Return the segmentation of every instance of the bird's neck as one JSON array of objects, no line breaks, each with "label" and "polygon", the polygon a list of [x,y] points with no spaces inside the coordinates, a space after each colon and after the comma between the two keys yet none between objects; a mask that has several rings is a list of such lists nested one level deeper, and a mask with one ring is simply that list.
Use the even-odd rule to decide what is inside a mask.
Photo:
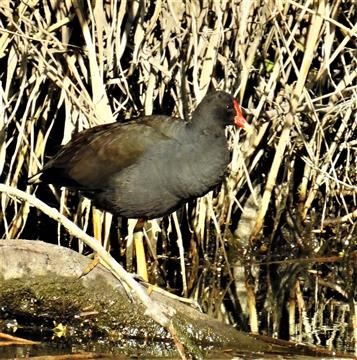
[{"label": "bird's neck", "polygon": [[196,135],[202,136],[202,135],[206,136],[219,137],[224,137],[225,132],[224,128],[216,118],[211,114],[206,114],[198,117],[193,116],[191,121],[187,125],[189,131]]}]

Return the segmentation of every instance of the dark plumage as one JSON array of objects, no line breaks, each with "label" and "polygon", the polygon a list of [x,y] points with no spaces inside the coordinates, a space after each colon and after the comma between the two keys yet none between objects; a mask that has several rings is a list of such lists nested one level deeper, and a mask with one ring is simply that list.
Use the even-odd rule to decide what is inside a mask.
[{"label": "dark plumage", "polygon": [[232,96],[224,92],[215,92],[205,96],[192,115],[192,120],[188,123],[177,118],[156,115],[146,116],[124,123],[114,123],[97,126],[79,133],[67,144],[45,165],[40,174],[41,181],[80,190],[98,207],[129,218],[154,218],[167,215],[189,200],[202,196],[215,187],[221,182],[229,161],[229,155],[225,133],[225,126],[233,124],[240,127],[248,125],[242,115],[239,106]]}]

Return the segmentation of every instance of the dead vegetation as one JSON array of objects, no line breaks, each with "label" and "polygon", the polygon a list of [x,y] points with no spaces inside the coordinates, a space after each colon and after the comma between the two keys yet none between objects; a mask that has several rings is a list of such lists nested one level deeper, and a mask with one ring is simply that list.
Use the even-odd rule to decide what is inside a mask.
[{"label": "dead vegetation", "polygon": [[[255,134],[238,142],[239,133],[229,132],[233,160],[227,178],[220,189],[189,205],[175,216],[147,224],[145,243],[151,281],[178,294],[195,298],[205,311],[242,329],[343,350],[355,348],[357,336],[356,294],[357,142],[357,89],[356,26],[357,6],[353,0],[311,1],[300,0],[274,1],[115,1],[84,3],[80,1],[4,1],[0,2],[0,174],[2,183],[32,193],[61,211],[91,234],[92,212],[90,204],[76,195],[45,186],[28,186],[27,179],[40,170],[43,163],[78,131],[105,122],[120,121],[139,114],[164,113],[185,117],[211,86],[229,91],[239,98],[256,130]],[[52,220],[2,193],[1,198],[0,227],[4,238],[37,238],[88,251]],[[103,242],[113,255],[131,270],[132,256],[126,247],[127,225],[126,220],[103,217]],[[185,250],[185,258],[178,252],[180,242]]]}]

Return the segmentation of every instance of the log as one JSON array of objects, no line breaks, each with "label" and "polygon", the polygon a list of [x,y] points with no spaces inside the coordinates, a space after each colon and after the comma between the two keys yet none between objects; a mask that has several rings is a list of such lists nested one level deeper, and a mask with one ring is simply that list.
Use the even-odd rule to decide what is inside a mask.
[{"label": "log", "polygon": [[[67,349],[107,353],[125,353],[130,355],[151,356],[178,356],[170,333],[151,318],[145,314],[145,307],[108,271],[100,265],[82,277],[83,271],[91,263],[90,259],[68,248],[33,240],[0,240],[0,332],[9,332],[9,329],[19,336],[24,334],[32,340],[38,340],[52,345],[66,343]],[[189,353],[194,354],[197,348],[213,351],[225,351],[235,355],[246,353],[302,354],[332,356],[329,351],[320,347],[302,345],[238,331],[232,327],[210,317],[190,306],[152,288],[149,296],[161,305],[164,313],[169,316],[184,337],[180,339],[187,347],[192,346]],[[197,358],[202,358],[203,354],[196,354]],[[142,284],[143,288],[148,289],[147,284]]]},{"label": "log", "polygon": [[[145,308],[127,292],[123,285],[108,271],[100,265],[84,276],[80,276],[92,260],[70,249],[40,241],[24,240],[1,240],[0,245],[0,324],[4,324],[4,319],[13,319],[19,329],[40,328],[43,334],[46,328],[49,332],[44,341],[58,341],[64,338],[73,345],[89,345],[102,351],[113,351],[113,348],[133,354],[140,349],[140,355],[145,350],[146,355],[158,353],[158,343],[162,354],[174,354],[175,347],[168,332],[145,314]],[[185,344],[190,343],[206,348],[236,348],[246,351],[272,351],[272,346],[211,318],[188,305],[153,290],[150,296],[161,304],[166,314],[173,315],[173,322],[180,327],[187,338],[183,339]]]}]

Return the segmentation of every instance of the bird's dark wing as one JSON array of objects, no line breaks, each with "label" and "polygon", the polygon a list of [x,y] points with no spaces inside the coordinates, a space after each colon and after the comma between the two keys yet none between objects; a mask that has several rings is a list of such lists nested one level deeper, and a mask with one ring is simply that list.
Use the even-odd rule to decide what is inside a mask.
[{"label": "bird's dark wing", "polygon": [[135,163],[149,148],[158,144],[163,141],[167,141],[175,137],[175,128],[185,123],[181,120],[166,116],[146,116],[137,120],[124,123],[114,123],[96,126],[76,134],[68,144],[64,145],[61,149],[42,169],[40,179],[45,182],[74,188],[95,190],[105,185],[106,181],[110,176]]}]

